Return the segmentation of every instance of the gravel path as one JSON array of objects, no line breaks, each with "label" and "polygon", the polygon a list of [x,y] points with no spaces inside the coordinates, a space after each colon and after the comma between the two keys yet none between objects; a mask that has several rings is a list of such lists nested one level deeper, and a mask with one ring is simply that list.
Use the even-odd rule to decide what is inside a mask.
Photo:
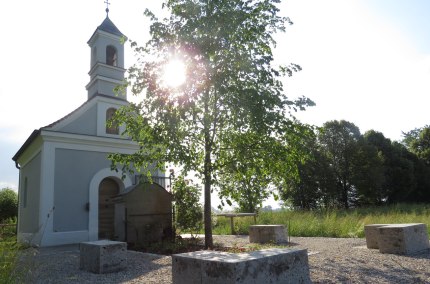
[{"label": "gravel path", "polygon": [[[308,248],[311,280],[316,283],[430,283],[430,251],[425,252],[411,256],[406,256],[386,254],[380,254],[378,250],[370,250],[366,248],[364,239],[312,238],[291,237],[291,245],[295,248]],[[171,257],[151,254],[128,251],[127,257],[128,269],[122,272],[99,275],[79,270],[79,250],[77,245],[51,248],[29,249],[23,254],[21,269],[27,275],[25,283],[171,283]],[[227,246],[244,246],[248,244],[248,236],[214,236],[214,242],[223,244]]]},{"label": "gravel path", "polygon": [[[311,278],[314,283],[418,283],[430,283],[430,250],[413,256],[406,256],[387,254],[382,254],[376,249],[367,249],[365,239],[346,239],[324,238],[292,238],[292,242],[298,244],[297,247],[307,248],[311,254],[309,258],[310,272]],[[314,254],[311,252],[319,252]]]}]

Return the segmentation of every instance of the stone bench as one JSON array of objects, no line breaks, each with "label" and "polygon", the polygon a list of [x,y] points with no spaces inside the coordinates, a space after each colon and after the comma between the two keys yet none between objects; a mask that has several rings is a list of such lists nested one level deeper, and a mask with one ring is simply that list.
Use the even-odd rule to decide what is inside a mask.
[{"label": "stone bench", "polygon": [[379,233],[378,228],[388,225],[389,224],[370,224],[364,226],[364,230],[366,241],[367,248],[372,249],[377,249],[379,248],[378,243]]},{"label": "stone bench", "polygon": [[288,241],[287,238],[284,225],[251,225],[249,228],[249,243],[285,243]]},{"label": "stone bench", "polygon": [[246,253],[235,254],[226,252],[208,251],[198,251],[172,255],[172,279],[174,284],[185,284],[196,283],[212,284],[267,283],[279,284],[282,283],[311,283],[309,272],[307,249],[284,249],[274,248]]},{"label": "stone bench", "polygon": [[378,237],[378,245],[380,253],[405,254],[412,254],[429,249],[430,247],[429,242],[429,238],[426,224],[420,223],[415,223],[411,224],[391,224],[382,226],[377,229],[379,234]]},{"label": "stone bench", "polygon": [[113,272],[117,272],[126,269],[127,245],[125,242],[121,242],[105,240],[99,240],[101,241],[86,242],[80,243],[80,269],[99,274],[109,273]]}]

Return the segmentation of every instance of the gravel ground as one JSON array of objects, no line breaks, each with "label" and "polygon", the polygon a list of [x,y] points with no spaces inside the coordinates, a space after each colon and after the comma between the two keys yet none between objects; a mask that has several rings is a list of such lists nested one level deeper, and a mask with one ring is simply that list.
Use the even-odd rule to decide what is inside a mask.
[{"label": "gravel ground", "polygon": [[[371,250],[366,248],[364,239],[347,238],[343,239],[335,238],[307,238],[291,237],[291,245],[295,248],[308,248],[311,280],[316,283],[430,283],[430,250],[410,256],[382,254],[377,250]],[[138,252],[128,251],[127,258],[128,265],[126,270],[121,272],[99,275],[79,270],[79,250],[77,245],[48,248],[30,249],[23,254],[21,268],[26,277],[26,283],[172,283],[171,274],[171,257]],[[223,244],[227,246],[246,246],[248,242],[248,236],[214,236],[214,242]]]}]

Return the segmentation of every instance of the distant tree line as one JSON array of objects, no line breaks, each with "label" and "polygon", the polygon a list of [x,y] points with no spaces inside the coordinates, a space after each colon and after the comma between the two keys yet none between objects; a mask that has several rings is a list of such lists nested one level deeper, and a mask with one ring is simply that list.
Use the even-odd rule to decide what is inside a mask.
[{"label": "distant tree line", "polygon": [[[237,211],[246,212],[254,212],[260,210],[263,202],[272,194],[278,200],[291,207],[301,209],[334,208],[350,208],[364,206],[374,206],[404,202],[418,203],[425,202],[430,202],[430,126],[426,126],[403,133],[403,141],[392,141],[379,132],[372,130],[362,134],[357,126],[350,122],[342,120],[338,121],[327,121],[321,128],[307,128],[307,135],[302,135],[300,145],[303,149],[299,151],[301,158],[295,158],[297,168],[285,168],[284,173],[271,171],[261,163],[252,163],[249,153],[243,156],[243,161],[239,161],[242,167],[229,167],[224,178],[225,183],[220,183],[219,197],[230,205],[234,202],[238,205]],[[278,158],[264,159],[267,164],[278,163],[282,167]],[[296,169],[296,173],[290,172]]]},{"label": "distant tree line", "polygon": [[299,171],[299,179],[286,181],[280,189],[280,197],[284,202],[288,202],[295,207],[304,209],[327,208],[346,208],[373,205],[379,205],[403,202],[430,202],[430,125],[415,129],[403,134],[405,138],[400,142],[392,141],[379,132],[371,130],[362,135],[358,127],[349,121],[328,121],[321,128],[316,130],[314,136],[310,136],[309,147],[310,158],[298,165]]}]

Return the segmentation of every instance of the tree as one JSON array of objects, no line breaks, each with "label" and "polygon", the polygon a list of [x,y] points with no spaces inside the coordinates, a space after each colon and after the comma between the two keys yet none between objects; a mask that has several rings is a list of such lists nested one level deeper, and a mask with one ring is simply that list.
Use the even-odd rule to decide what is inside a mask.
[{"label": "tree", "polygon": [[221,204],[224,205],[223,198],[231,207],[232,203],[231,200],[235,201],[239,206],[238,211],[241,212],[257,212],[262,206],[262,202],[269,197],[270,193],[267,189],[270,184],[270,179],[263,173],[261,169],[256,168],[250,169],[248,168],[244,169],[242,164],[238,163],[237,167],[230,168],[226,167],[226,171],[221,174],[219,180],[219,196],[221,200]]},{"label": "tree", "polygon": [[[141,149],[133,155],[112,154],[113,166],[121,167],[124,171],[153,165],[161,170],[166,163],[180,164],[186,172],[193,171],[202,179],[204,187],[204,212],[205,248],[213,247],[211,220],[211,193],[218,180],[219,174],[226,161],[222,157],[232,155],[241,160],[235,149],[241,139],[246,139],[248,151],[271,153],[261,147],[263,137],[274,141],[271,145],[281,145],[294,150],[295,145],[285,140],[295,126],[289,118],[291,109],[303,108],[313,102],[303,97],[293,101],[289,100],[284,93],[281,77],[301,69],[298,65],[292,64],[287,67],[273,67],[272,48],[275,44],[271,34],[285,29],[284,25],[290,20],[278,16],[277,0],[242,0],[220,1],[168,0],[162,5],[172,13],[168,19],[159,20],[149,11],[144,12],[151,18],[150,34],[151,38],[144,48],[132,43],[137,53],[142,56],[139,65],[130,68],[126,86],[131,85],[132,94],[146,93],[143,101],[120,110],[115,114],[117,122],[126,124],[125,134],[138,143]],[[161,80],[163,67],[172,59],[181,60],[186,67],[186,82],[178,87],[169,86]],[[288,168],[295,169],[291,161]]]},{"label": "tree", "polygon": [[416,180],[416,188],[414,193],[415,201],[422,202],[430,202],[430,126],[426,124],[426,126],[412,130],[406,133],[403,133],[404,136],[403,143],[411,153],[413,153],[418,159],[411,158],[414,165],[414,172]]},{"label": "tree", "polygon": [[280,195],[281,199],[285,201],[289,201],[295,208],[306,209],[313,209],[319,207],[322,196],[322,191],[319,185],[320,179],[318,175],[323,167],[322,165],[318,163],[318,157],[314,155],[314,158],[304,162],[304,163],[298,165],[299,173],[299,179],[287,179],[284,185],[280,191]]},{"label": "tree", "polygon": [[358,128],[352,123],[345,121],[329,121],[318,131],[318,137],[308,140],[307,147],[311,157],[298,165],[300,180],[287,180],[281,194],[281,198],[286,201],[287,199],[296,207],[304,209],[343,207],[382,204],[387,198],[387,194],[384,190],[384,175],[383,158],[378,151],[377,147],[367,142],[361,135]]},{"label": "tree", "polygon": [[316,133],[314,132],[305,140],[304,147],[308,153],[309,157],[299,162],[298,167],[299,179],[285,178],[280,191],[280,197],[285,202],[291,203],[294,207],[304,209],[313,209],[321,207],[337,207],[336,184],[333,170],[330,166],[330,161],[324,154],[317,140]]},{"label": "tree", "polygon": [[403,142],[411,152],[416,154],[419,158],[423,160],[427,166],[430,166],[430,126],[427,125],[421,128],[417,128],[406,133],[403,133],[404,137]]},{"label": "tree", "polygon": [[9,188],[4,188],[0,190],[0,222],[4,221],[11,218],[16,218],[18,214],[18,197],[16,192]]},{"label": "tree", "polygon": [[333,172],[337,189],[335,190],[340,205],[345,208],[367,204],[380,204],[385,197],[382,189],[384,179],[382,162],[382,157],[378,155],[377,148],[365,141],[358,128],[353,123],[342,120],[340,121],[330,121],[325,123],[318,136],[321,147],[323,153],[329,161],[330,167]]},{"label": "tree", "polygon": [[387,188],[383,186],[385,181],[384,170],[384,159],[382,155],[375,146],[369,143],[364,139],[359,139],[357,147],[357,151],[354,156],[353,163],[353,182],[357,192],[357,200],[356,205],[380,205],[384,203],[387,198]]},{"label": "tree", "polygon": [[296,180],[298,172],[296,164],[298,164],[308,156],[306,149],[306,142],[313,133],[312,128],[307,125],[299,123],[298,121],[292,120],[289,132],[279,137],[266,136],[260,137],[254,133],[249,133],[230,136],[231,140],[229,144],[234,146],[223,151],[219,159],[223,165],[220,169],[218,175],[219,177],[215,185],[220,188],[219,193],[221,200],[225,199],[231,206],[231,200],[235,201],[239,206],[239,211],[244,212],[257,212],[263,202],[272,194],[275,200],[279,199],[277,188],[281,187],[286,180]]},{"label": "tree", "polygon": [[393,142],[389,139],[384,137],[382,133],[371,130],[365,133],[364,138],[368,144],[372,145],[377,149],[378,153],[382,160],[384,178],[381,191],[383,196],[385,196],[384,202],[389,203],[395,203],[408,200],[415,190],[416,186],[415,169],[413,158],[413,154],[408,151],[405,146],[397,142]]},{"label": "tree", "polygon": [[358,127],[353,124],[353,123],[342,120],[340,121],[331,121],[324,123],[323,127],[318,137],[324,153],[330,161],[330,165],[334,172],[338,189],[339,199],[344,208],[349,208],[351,202],[353,202],[356,197],[356,193],[354,190],[353,172],[354,174],[354,156],[356,153],[358,145],[358,141],[361,135]]}]

